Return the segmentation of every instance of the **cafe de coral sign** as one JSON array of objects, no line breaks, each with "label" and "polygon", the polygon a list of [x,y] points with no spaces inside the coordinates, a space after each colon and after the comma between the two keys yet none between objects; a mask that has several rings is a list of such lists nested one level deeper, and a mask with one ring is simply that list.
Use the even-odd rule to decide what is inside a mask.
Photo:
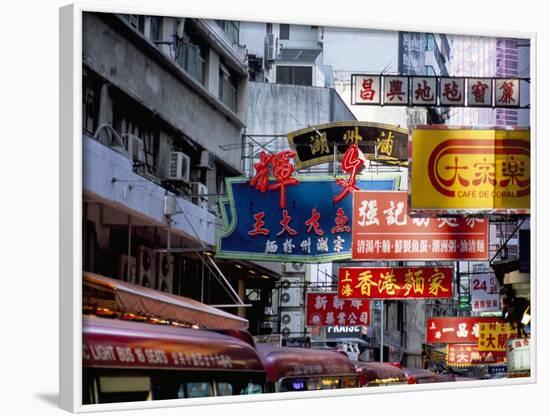
[{"label": "cafe de coral sign", "polygon": [[496,129],[451,128],[444,126],[420,126],[412,130],[410,137],[410,171],[409,206],[412,212],[473,212],[478,211],[528,213],[530,206],[530,132],[528,128]]}]

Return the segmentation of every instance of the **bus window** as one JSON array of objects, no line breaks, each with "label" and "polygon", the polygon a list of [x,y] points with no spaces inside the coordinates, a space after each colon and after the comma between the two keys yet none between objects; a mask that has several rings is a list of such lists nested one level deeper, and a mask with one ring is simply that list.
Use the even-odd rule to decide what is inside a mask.
[{"label": "bus window", "polygon": [[336,378],[323,378],[321,381],[321,389],[336,389],[340,388],[340,380]]},{"label": "bus window", "polygon": [[281,383],[281,391],[285,392],[286,391],[300,391],[309,390],[309,381],[306,385],[306,381],[303,379],[284,379]]},{"label": "bus window", "polygon": [[213,396],[210,383],[206,382],[187,382],[186,385],[186,397],[190,398],[205,397]]},{"label": "bus window", "polygon": [[307,381],[307,390],[313,391],[314,390],[320,390],[321,388],[321,383],[319,379],[318,378],[314,378]]},{"label": "bus window", "polygon": [[342,387],[345,388],[353,388],[357,387],[357,380],[354,378],[343,378],[342,381]]},{"label": "bus window", "polygon": [[219,396],[226,396],[233,395],[233,387],[231,383],[227,382],[216,382],[216,395]]},{"label": "bus window", "polygon": [[253,382],[248,382],[248,384],[240,390],[240,394],[242,395],[246,395],[257,394],[263,393],[263,389],[261,384]]},{"label": "bus window", "polygon": [[98,403],[125,402],[151,400],[151,385],[149,377],[143,376],[99,376],[99,388]]}]

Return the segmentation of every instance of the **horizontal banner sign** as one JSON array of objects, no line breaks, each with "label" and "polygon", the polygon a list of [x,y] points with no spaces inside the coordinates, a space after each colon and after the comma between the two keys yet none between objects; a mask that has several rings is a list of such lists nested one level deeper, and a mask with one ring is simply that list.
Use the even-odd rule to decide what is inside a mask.
[{"label": "horizontal banner sign", "polygon": [[480,323],[505,323],[502,319],[494,317],[436,317],[427,319],[426,343],[478,343],[480,332]]},{"label": "horizontal banner sign", "polygon": [[423,126],[412,131],[410,147],[410,208],[413,213],[434,212],[458,213],[475,212],[507,213],[511,210],[520,213],[528,213],[530,206],[530,129],[518,128],[514,130],[449,128],[444,126]]},{"label": "horizontal banner sign", "polygon": [[386,299],[410,299],[433,298],[452,298],[453,267],[397,267],[393,268],[377,267],[343,267],[339,269],[338,282],[338,297],[343,298]]},{"label": "horizontal banner sign", "polygon": [[407,213],[407,192],[373,192],[355,191],[353,195],[352,259],[357,260],[473,260],[488,260],[488,220],[477,218],[411,218]]},{"label": "horizontal banner sign", "polygon": [[[219,236],[216,257],[274,261],[297,262],[321,262],[351,258],[351,235],[352,199],[350,194],[334,204],[333,197],[341,192],[341,188],[332,176],[328,177],[304,177],[294,186],[288,186],[285,190],[285,209],[281,208],[279,192],[271,191],[261,192],[251,185],[247,178],[231,178],[226,180],[228,197],[219,199],[223,223]],[[358,177],[355,184],[359,189],[390,190],[398,186],[398,177],[386,176],[386,179],[367,180]]]},{"label": "horizontal banner sign", "polygon": [[362,152],[366,159],[375,160],[382,163],[405,166],[408,162],[408,131],[405,129],[383,124],[354,121],[338,122],[319,125],[293,132],[287,135],[290,147],[296,152],[295,163],[297,170],[315,165],[341,159],[350,145],[356,144]]},{"label": "horizontal banner sign", "polygon": [[370,323],[370,301],[366,300],[356,300],[342,299],[338,297],[336,292],[311,292],[306,294],[306,325],[311,326],[332,326],[336,325],[347,326],[368,326]]},{"label": "horizontal banner sign", "polygon": [[520,97],[520,90],[522,82],[528,87],[529,80],[525,78],[478,78],[422,76],[380,75],[376,74],[351,74],[351,105],[403,106],[453,107],[520,108],[528,108],[529,102],[522,103]]},{"label": "horizontal banner sign", "polygon": [[447,347],[446,362],[448,366],[463,367],[474,365],[479,365],[498,364],[506,362],[506,354],[497,352],[482,352],[478,350],[478,344],[449,344]]},{"label": "horizontal banner sign", "polygon": [[479,326],[479,342],[478,340],[479,351],[500,351],[505,352],[508,339],[513,338],[517,336],[517,330],[513,328],[509,323],[499,322],[482,322]]}]

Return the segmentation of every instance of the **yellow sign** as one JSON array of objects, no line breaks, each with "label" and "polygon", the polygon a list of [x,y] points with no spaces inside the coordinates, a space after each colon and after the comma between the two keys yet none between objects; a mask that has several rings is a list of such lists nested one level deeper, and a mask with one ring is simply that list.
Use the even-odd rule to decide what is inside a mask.
[{"label": "yellow sign", "polygon": [[510,338],[515,338],[517,335],[517,330],[512,328],[511,324],[505,323],[484,323],[480,322],[479,327],[478,350],[481,351],[506,351],[507,340]]},{"label": "yellow sign", "polygon": [[530,133],[528,128],[510,129],[459,129],[440,127],[414,129],[411,136],[409,165],[411,178],[410,193],[410,210],[518,210],[525,211],[530,209]]}]

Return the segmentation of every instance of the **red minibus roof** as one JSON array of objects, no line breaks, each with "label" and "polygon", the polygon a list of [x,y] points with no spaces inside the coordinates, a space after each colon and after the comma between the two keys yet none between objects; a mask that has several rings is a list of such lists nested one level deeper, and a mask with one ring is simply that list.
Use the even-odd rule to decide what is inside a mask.
[{"label": "red minibus roof", "polygon": [[256,344],[257,351],[263,365],[267,373],[267,380],[270,382],[275,382],[283,378],[292,377],[317,376],[351,375],[356,376],[355,368],[351,360],[342,354],[335,352],[324,350],[287,347],[279,347],[266,344]]},{"label": "red minibus roof", "polygon": [[205,330],[175,327],[94,317],[83,317],[83,367],[178,369],[224,371],[264,371],[260,359],[252,346],[237,338]]},{"label": "red minibus roof", "polygon": [[405,382],[407,380],[405,375],[403,371],[399,368],[387,363],[373,362],[363,362],[358,361],[354,362],[357,372],[357,373],[361,375],[365,383],[377,380],[392,379],[397,379],[397,381],[401,381]]}]

